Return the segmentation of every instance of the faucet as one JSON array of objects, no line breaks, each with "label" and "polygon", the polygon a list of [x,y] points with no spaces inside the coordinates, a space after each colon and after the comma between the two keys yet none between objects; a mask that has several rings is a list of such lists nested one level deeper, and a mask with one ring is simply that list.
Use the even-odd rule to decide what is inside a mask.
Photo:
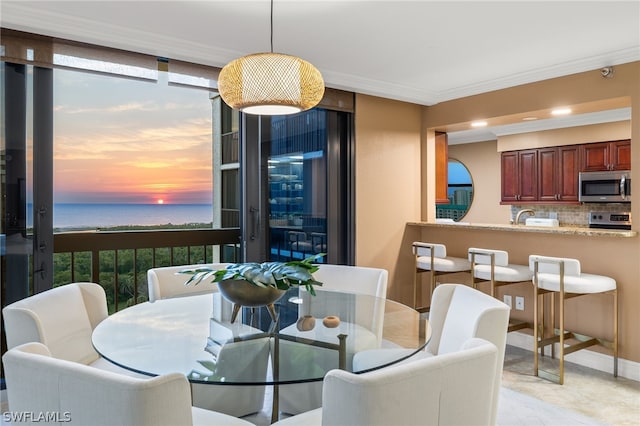
[{"label": "faucet", "polygon": [[517,212],[514,222],[515,225],[519,224],[520,218],[522,214],[527,213],[532,216],[535,216],[535,211],[531,209],[522,209]]}]

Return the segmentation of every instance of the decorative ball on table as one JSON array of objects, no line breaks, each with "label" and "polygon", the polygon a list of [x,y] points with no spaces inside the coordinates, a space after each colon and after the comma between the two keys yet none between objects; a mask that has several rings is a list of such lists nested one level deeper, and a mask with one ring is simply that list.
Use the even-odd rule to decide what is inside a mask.
[{"label": "decorative ball on table", "polygon": [[323,325],[328,328],[334,328],[339,326],[340,322],[340,318],[337,316],[326,316],[323,320]]},{"label": "decorative ball on table", "polygon": [[312,330],[315,326],[316,321],[314,317],[310,315],[306,315],[300,318],[299,318],[296,324],[297,329],[300,331],[308,331]]}]

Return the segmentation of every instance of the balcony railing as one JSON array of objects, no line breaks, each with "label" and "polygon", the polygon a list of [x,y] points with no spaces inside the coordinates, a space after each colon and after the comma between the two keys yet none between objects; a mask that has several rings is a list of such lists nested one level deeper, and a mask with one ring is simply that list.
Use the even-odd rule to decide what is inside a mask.
[{"label": "balcony railing", "polygon": [[240,230],[237,228],[225,229],[152,230],[130,231],[107,231],[69,232],[54,234],[54,286],[80,281],[89,281],[101,284],[105,289],[111,312],[148,299],[146,270],[156,267],[188,264],[218,262],[239,262],[239,252]]}]

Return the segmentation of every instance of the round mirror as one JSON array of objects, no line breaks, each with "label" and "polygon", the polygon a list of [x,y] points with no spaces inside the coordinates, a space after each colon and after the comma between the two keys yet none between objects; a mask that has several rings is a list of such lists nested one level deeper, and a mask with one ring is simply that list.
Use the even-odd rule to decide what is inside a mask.
[{"label": "round mirror", "polygon": [[448,182],[447,191],[449,202],[448,204],[440,204],[436,205],[436,219],[447,219],[455,221],[460,221],[467,213],[471,205],[473,198],[473,183],[471,175],[469,171],[465,165],[456,159],[449,158],[448,163]]}]

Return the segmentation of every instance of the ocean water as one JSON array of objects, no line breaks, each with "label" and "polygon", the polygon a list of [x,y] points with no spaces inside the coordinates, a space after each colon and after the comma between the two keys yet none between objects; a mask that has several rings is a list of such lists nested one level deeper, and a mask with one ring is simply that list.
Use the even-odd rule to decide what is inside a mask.
[{"label": "ocean water", "polygon": [[[208,204],[81,204],[61,203],[54,205],[53,218],[53,228],[68,229],[90,229],[130,225],[143,225],[147,226],[172,224],[179,225],[193,223],[212,223],[212,206]],[[32,206],[28,205],[27,218],[32,218]],[[30,226],[32,221],[28,221]]]}]

